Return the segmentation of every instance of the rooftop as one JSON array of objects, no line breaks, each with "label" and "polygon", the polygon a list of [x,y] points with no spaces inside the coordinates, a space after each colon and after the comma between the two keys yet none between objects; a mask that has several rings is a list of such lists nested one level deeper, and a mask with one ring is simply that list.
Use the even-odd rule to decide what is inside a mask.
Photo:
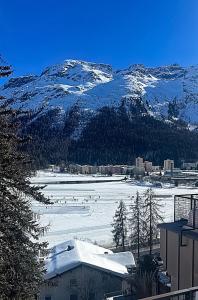
[{"label": "rooftop", "polygon": [[188,220],[183,219],[183,220],[173,222],[169,223],[163,223],[158,225],[159,228],[163,228],[173,232],[175,232],[182,235],[187,237],[193,240],[198,240],[198,229],[194,228],[193,227],[188,225]]},{"label": "rooftop", "polygon": [[45,275],[45,280],[50,279],[77,267],[83,264],[88,266],[112,273],[118,276],[123,277],[128,275],[127,267],[135,266],[134,258],[131,252],[124,252],[114,253],[111,251],[102,247],[86,242],[78,240],[71,240],[57,245],[52,248],[47,259],[45,261],[47,271]]}]

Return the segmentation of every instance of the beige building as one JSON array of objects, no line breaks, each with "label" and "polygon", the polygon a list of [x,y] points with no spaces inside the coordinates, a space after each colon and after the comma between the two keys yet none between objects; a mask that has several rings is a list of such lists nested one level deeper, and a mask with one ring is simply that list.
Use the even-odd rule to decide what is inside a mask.
[{"label": "beige building", "polygon": [[46,267],[47,271],[45,275],[45,282],[42,286],[38,298],[40,300],[100,300],[104,299],[104,295],[110,293],[120,291],[126,291],[128,287],[128,279],[131,271],[135,266],[135,262],[131,252],[126,252],[114,253],[107,249],[85,242],[77,240],[71,240],[53,247],[46,262]]},{"label": "beige building", "polygon": [[148,161],[145,161],[144,164],[146,173],[147,172],[152,172],[153,171],[153,167],[152,162]]},{"label": "beige building", "polygon": [[173,160],[168,159],[164,160],[164,171],[169,171],[174,169],[174,160]]},{"label": "beige building", "polygon": [[142,157],[137,157],[136,160],[136,166],[135,164],[136,168],[144,168],[144,161]]},{"label": "beige building", "polygon": [[175,218],[175,222],[161,224],[159,225],[160,231],[160,251],[162,259],[164,263],[164,267],[167,271],[171,281],[171,291],[175,291],[181,289],[189,288],[194,286],[198,286],[198,214],[197,203],[196,203],[198,195],[185,195],[181,196],[175,196],[175,213],[174,211]]}]

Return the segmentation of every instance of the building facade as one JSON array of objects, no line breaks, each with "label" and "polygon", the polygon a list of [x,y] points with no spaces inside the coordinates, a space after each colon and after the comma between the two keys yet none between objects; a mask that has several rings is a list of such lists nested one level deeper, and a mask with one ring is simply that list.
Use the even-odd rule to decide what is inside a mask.
[{"label": "building facade", "polygon": [[58,245],[52,248],[48,258],[45,260],[46,268],[45,281],[41,288],[38,296],[38,300],[100,300],[104,299],[105,295],[114,292],[122,292],[130,289],[128,281],[129,275],[131,278],[131,271],[135,266],[135,262],[131,252],[124,252],[114,253],[111,251],[93,244],[77,240],[71,240]]},{"label": "building facade", "polygon": [[135,164],[136,168],[144,168],[144,161],[142,157],[137,157],[136,160]]},{"label": "building facade", "polygon": [[122,277],[114,275],[110,273],[97,269],[82,264],[76,268],[72,269],[46,281],[43,285],[38,299],[41,300],[100,300],[104,299],[104,295],[113,292],[118,291],[122,291],[123,282],[124,280]]},{"label": "building facade", "polygon": [[164,263],[164,267],[170,277],[171,285],[171,291],[175,291],[181,289],[190,288],[194,286],[198,286],[198,211],[197,207],[198,195],[184,195],[180,196],[175,196],[175,203],[174,222],[168,223],[164,223],[159,225],[160,231],[160,252]]},{"label": "building facade", "polygon": [[164,160],[164,171],[172,171],[174,168],[174,160],[173,160],[168,159]]}]

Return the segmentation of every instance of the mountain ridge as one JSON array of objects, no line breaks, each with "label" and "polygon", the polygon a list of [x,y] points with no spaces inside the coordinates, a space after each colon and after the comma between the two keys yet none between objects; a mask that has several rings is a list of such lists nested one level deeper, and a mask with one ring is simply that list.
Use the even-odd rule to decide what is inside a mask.
[{"label": "mountain ridge", "polygon": [[157,118],[170,118],[169,113],[170,105],[175,106],[175,111],[172,117],[181,119],[191,124],[196,124],[198,120],[198,66],[183,67],[175,64],[169,66],[151,67],[146,67],[141,64],[135,64],[123,69],[116,70],[110,65],[69,59],[60,64],[50,66],[44,69],[40,75],[28,75],[12,78],[1,87],[0,93],[8,98],[14,97],[20,103],[32,108],[36,108],[44,103],[47,109],[58,107],[66,111],[77,104],[83,110],[96,111],[105,106],[111,106],[118,107],[122,101],[126,102],[126,106],[132,102],[133,106],[137,99],[141,100],[144,106],[145,112]]},{"label": "mountain ridge", "polygon": [[69,162],[95,164],[132,164],[137,156],[141,155],[159,165],[167,158],[173,158],[179,167],[181,160],[198,159],[198,136],[197,132],[198,116],[198,66],[183,67],[176,64],[167,66],[149,68],[139,64],[133,65],[128,68],[116,70],[109,65],[72,60],[67,60],[63,63],[45,68],[40,75],[29,75],[11,79],[1,87],[0,94],[8,98],[14,98],[17,106],[38,110],[39,107],[43,107],[40,114],[35,118],[33,122],[27,123],[23,120],[23,127],[22,134],[32,136],[32,143],[24,148],[36,162],[37,169],[53,163]]}]

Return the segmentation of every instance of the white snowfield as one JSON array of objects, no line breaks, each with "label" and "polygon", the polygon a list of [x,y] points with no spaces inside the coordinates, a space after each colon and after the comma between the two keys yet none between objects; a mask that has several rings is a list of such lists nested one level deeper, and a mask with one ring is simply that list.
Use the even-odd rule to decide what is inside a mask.
[{"label": "white snowfield", "polygon": [[[56,214],[55,212],[49,213],[50,208],[43,208],[44,210],[40,216],[40,221],[42,225],[50,225],[49,230],[45,235],[41,237],[41,240],[48,241],[50,247],[70,239],[76,238],[96,242],[101,245],[108,246],[112,246],[112,223],[114,214],[120,200],[124,200],[128,208],[132,203],[137,191],[143,194],[149,186],[141,186],[136,183],[122,182],[104,182],[100,183],[70,184],[49,184],[41,191],[54,202],[54,206],[60,206],[60,211]],[[174,208],[174,194],[198,193],[198,189],[182,186],[172,189],[170,185],[167,185],[162,188],[153,188],[154,192],[159,196],[157,199],[163,206],[161,210],[165,221],[172,221],[174,216],[173,212]],[[85,177],[90,180],[96,177],[88,176],[62,174],[58,174],[40,171],[36,177],[32,178],[32,182],[41,182],[41,186],[43,186],[42,182],[49,180],[53,181],[62,179],[63,181],[80,178],[80,180]],[[86,213],[82,212],[81,207],[79,210],[78,206],[86,206]],[[34,208],[41,205],[33,202]],[[117,175],[112,178],[118,179]]]},{"label": "white snowfield", "polygon": [[9,98],[13,97],[18,100],[21,104],[32,108],[36,108],[44,103],[50,108],[58,107],[64,110],[70,109],[73,105],[78,104],[82,110],[94,111],[105,106],[119,106],[122,100],[126,100],[127,103],[136,105],[136,99],[142,97],[144,106],[148,113],[157,116],[167,116],[168,112],[168,104],[175,100],[179,111],[179,117],[192,124],[198,123],[198,107],[197,103],[198,99],[198,66],[183,67],[178,65],[173,65],[149,68],[142,65],[133,65],[123,70],[115,70],[109,65],[69,59],[60,64],[48,67],[39,75],[29,75],[23,76],[9,80],[1,89],[1,95],[5,96]]},{"label": "white snowfield", "polygon": [[50,279],[58,275],[82,265],[90,266],[101,270],[111,272],[116,275],[123,276],[128,275],[127,267],[135,267],[135,262],[132,253],[128,252],[113,253],[113,252],[102,247],[86,242],[78,240],[69,240],[53,247],[48,257],[45,261],[46,266],[46,270],[45,279]]}]

